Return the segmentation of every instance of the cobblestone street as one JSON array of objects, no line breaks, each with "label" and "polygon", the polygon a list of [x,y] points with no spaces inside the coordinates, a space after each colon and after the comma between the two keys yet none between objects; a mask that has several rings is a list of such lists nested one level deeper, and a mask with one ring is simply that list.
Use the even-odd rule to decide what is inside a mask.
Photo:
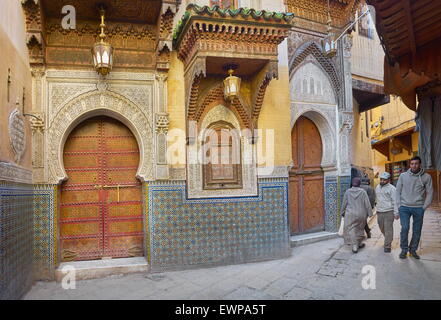
[{"label": "cobblestone street", "polygon": [[[353,255],[348,246],[344,246],[342,238],[329,240],[294,248],[291,257],[281,260],[186,271],[149,274],[135,274],[115,276],[99,279],[77,281],[75,290],[64,290],[58,282],[37,282],[31,290],[24,298],[29,299],[381,299],[441,299],[441,213],[432,209],[427,211],[425,217],[420,251],[421,261],[409,257],[405,260],[399,259],[399,221],[395,221],[394,230],[394,240],[391,255],[383,252],[383,238],[380,233],[375,219],[371,239],[366,240],[366,247]],[[366,290],[362,288],[362,268],[366,265],[373,265],[376,271],[376,290]]]}]

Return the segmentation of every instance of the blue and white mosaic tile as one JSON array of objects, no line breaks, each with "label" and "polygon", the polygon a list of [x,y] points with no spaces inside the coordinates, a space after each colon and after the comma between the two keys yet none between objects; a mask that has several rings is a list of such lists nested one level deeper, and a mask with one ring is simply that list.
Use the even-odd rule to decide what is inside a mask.
[{"label": "blue and white mosaic tile", "polygon": [[50,280],[54,278],[54,271],[56,264],[56,249],[57,245],[56,232],[57,219],[56,214],[56,187],[53,185],[34,185],[34,272],[36,280]]},{"label": "blue and white mosaic tile", "polygon": [[0,299],[18,299],[24,295],[30,288],[33,282],[33,192],[32,185],[18,183],[0,182]]},{"label": "blue and white mosaic tile", "polygon": [[216,265],[232,264],[287,257],[290,253],[287,214],[287,182],[266,182],[259,184],[259,195],[254,197],[190,200],[185,198],[186,188],[185,184],[167,186],[150,184],[146,187],[148,191],[148,210],[150,241],[149,245],[152,271],[174,270]]}]

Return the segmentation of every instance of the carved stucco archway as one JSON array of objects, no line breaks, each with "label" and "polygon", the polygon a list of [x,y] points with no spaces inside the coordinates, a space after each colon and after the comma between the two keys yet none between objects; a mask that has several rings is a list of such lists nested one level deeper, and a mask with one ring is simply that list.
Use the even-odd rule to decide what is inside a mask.
[{"label": "carved stucco archway", "polygon": [[[201,131],[198,138],[187,146],[187,190],[189,198],[215,198],[232,197],[257,196],[257,168],[256,145],[251,143],[251,140],[245,138],[241,129],[247,128],[241,128],[240,121],[233,111],[222,104],[218,104],[209,110],[207,114],[201,120]],[[237,189],[229,189],[209,190],[203,189],[202,164],[199,157],[202,153],[202,141],[204,141],[204,129],[207,129],[211,124],[222,121],[232,124],[234,128],[240,130],[241,142],[242,180],[243,188]]]},{"label": "carved stucco archway", "polygon": [[290,58],[289,65],[289,69],[290,79],[292,79],[294,75],[308,56],[313,56],[324,72],[328,76],[331,85],[334,90],[335,96],[338,97],[342,87],[342,85],[340,77],[336,67],[333,61],[325,56],[322,51],[319,44],[318,44],[313,41],[303,43],[295,52],[294,55]]},{"label": "carved stucco archway", "polygon": [[133,133],[138,142],[140,154],[140,163],[137,172],[137,177],[143,181],[154,179],[153,173],[154,155],[154,147],[153,143],[151,121],[139,106],[123,96],[110,91],[100,91],[96,90],[91,92],[83,94],[66,103],[55,116],[48,129],[48,179],[49,183],[58,184],[68,178],[63,165],[63,157],[62,155],[65,141],[70,133],[79,123],[88,118],[99,115],[105,115],[117,119],[127,126]]},{"label": "carved stucco archway", "polygon": [[[291,76],[290,82],[291,104],[291,129],[293,128],[296,121],[302,115],[314,122],[318,129],[322,138],[323,152],[321,166],[326,171],[332,171],[337,169],[337,126],[336,122],[337,114],[337,94],[328,73],[323,69],[314,56],[309,55],[298,65]],[[304,82],[308,83],[305,91]],[[313,86],[310,85],[313,80]]]}]

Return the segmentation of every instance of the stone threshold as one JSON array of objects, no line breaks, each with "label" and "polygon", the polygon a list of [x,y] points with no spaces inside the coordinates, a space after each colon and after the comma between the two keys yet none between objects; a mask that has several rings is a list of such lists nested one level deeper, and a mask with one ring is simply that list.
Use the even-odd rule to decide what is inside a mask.
[{"label": "stone threshold", "polygon": [[299,235],[293,236],[290,237],[290,245],[291,247],[295,247],[299,246],[313,243],[326,240],[333,239],[338,237],[338,235],[339,234],[330,232],[322,231],[323,232],[318,232]]},{"label": "stone threshold", "polygon": [[123,258],[94,260],[65,262],[61,263],[55,271],[55,277],[56,281],[61,282],[63,278],[68,274],[62,271],[64,267],[69,266],[75,268],[75,279],[78,280],[94,279],[120,274],[147,272],[149,271],[149,267],[145,257],[134,257],[132,258]]}]

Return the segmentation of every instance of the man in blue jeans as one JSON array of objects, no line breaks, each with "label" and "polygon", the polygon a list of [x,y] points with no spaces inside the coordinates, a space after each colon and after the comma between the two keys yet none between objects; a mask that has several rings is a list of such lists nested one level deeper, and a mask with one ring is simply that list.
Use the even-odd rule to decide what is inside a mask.
[{"label": "man in blue jeans", "polygon": [[[396,188],[396,203],[399,213],[399,217],[401,221],[400,246],[402,250],[399,256],[402,259],[406,259],[408,251],[415,259],[421,259],[416,252],[419,244],[423,224],[424,212],[432,202],[433,194],[432,180],[430,175],[424,172],[421,166],[421,158],[417,156],[410,160],[410,169],[400,175]],[[409,246],[408,235],[410,227],[410,217],[413,217],[412,234],[412,238]]]}]

